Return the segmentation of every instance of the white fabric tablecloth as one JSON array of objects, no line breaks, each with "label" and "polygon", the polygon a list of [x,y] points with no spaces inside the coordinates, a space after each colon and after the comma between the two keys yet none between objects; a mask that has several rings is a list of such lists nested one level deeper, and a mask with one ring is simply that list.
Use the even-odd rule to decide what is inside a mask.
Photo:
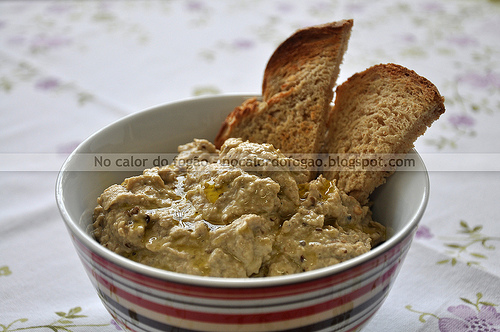
[{"label": "white fabric tablecloth", "polygon": [[[500,223],[497,211],[500,179],[500,2],[492,0],[395,0],[268,1],[258,0],[219,1],[197,0],[159,1],[0,1],[0,332],[21,330],[113,331],[120,330],[102,305],[80,263],[55,204],[54,187],[58,169],[71,151],[90,134],[115,120],[153,105],[199,95],[239,92],[260,92],[263,71],[269,57],[278,44],[300,27],[348,18],[354,18],[354,28],[338,82],[374,64],[392,62],[406,66],[435,83],[446,99],[446,113],[415,143],[429,169],[431,184],[430,200],[418,232],[392,291],[365,331],[498,331],[500,327]],[[479,329],[479,322],[490,329]]]}]

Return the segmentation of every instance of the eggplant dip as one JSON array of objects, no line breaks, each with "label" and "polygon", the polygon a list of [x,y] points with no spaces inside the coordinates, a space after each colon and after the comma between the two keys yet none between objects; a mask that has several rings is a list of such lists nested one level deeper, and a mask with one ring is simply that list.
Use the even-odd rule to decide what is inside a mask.
[{"label": "eggplant dip", "polygon": [[360,255],[385,240],[385,227],[372,220],[369,207],[360,205],[356,199],[339,190],[334,183],[320,176],[308,182],[309,173],[304,170],[298,171],[287,166],[292,161],[269,144],[257,144],[231,138],[218,151],[210,141],[197,139],[178,148],[179,154],[171,165],[143,170],[143,174],[125,179],[123,183],[110,186],[98,198],[93,217],[94,234],[97,241],[107,248],[134,261],[166,270],[195,275],[221,277],[261,277],[293,274],[333,265]]}]

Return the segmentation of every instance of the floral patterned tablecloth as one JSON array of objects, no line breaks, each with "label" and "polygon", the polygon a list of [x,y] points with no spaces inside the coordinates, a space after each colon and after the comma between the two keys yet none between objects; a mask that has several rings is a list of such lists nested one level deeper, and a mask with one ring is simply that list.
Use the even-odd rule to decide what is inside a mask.
[{"label": "floral patterned tablecloth", "polygon": [[79,1],[42,1],[1,1],[0,7],[0,331],[36,330],[69,331],[115,331],[120,329],[101,304],[81,266],[55,204],[54,187],[57,171],[68,154],[83,140],[98,129],[126,115],[154,105],[193,96],[234,92],[259,92],[264,65],[277,45],[298,28],[345,18],[354,18],[354,27],[339,79],[343,81],[356,72],[378,63],[395,62],[410,68],[434,82],[445,97],[447,111],[415,145],[429,167],[431,186],[429,204],[406,260],[390,295],[364,331],[500,331],[500,221],[497,211],[500,180],[500,1],[484,0],[352,0],[263,0]]}]

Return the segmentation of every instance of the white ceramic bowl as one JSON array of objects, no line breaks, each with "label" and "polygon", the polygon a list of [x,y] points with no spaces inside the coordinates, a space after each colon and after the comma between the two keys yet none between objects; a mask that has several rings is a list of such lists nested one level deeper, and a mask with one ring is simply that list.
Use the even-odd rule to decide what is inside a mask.
[{"label": "white ceramic bowl", "polygon": [[352,331],[364,326],[382,304],[395,280],[426,206],[429,192],[429,179],[423,162],[414,150],[411,154],[417,164],[409,171],[398,171],[373,194],[373,218],[388,227],[390,237],[387,241],[367,253],[340,264],[299,274],[276,277],[244,279],[201,277],[170,272],[150,267],[131,261],[108,250],[95,241],[91,234],[91,220],[97,197],[111,184],[120,183],[125,177],[141,173],[137,171],[111,171],[96,163],[96,158],[113,154],[175,153],[178,145],[190,142],[194,138],[206,138],[212,141],[226,115],[251,95],[220,95],[168,103],[130,115],[104,128],[87,139],[72,153],[62,167],[56,183],[56,199],[62,216],[86,271],[104,305],[123,328],[133,331],[264,331],[288,330],[301,331]]}]

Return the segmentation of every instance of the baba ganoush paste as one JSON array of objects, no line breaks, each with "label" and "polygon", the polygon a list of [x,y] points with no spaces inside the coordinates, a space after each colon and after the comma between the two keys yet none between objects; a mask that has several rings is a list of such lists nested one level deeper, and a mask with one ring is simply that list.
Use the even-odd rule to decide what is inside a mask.
[{"label": "baba ganoush paste", "polygon": [[103,192],[94,211],[94,236],[103,246],[134,261],[162,269],[188,274],[221,277],[263,277],[298,273],[332,265],[363,254],[385,239],[385,227],[372,220],[369,207],[360,205],[356,199],[339,190],[334,183],[320,176],[308,183],[308,173],[290,168],[289,159],[271,145],[244,142],[240,139],[228,139],[219,152],[208,140],[196,139],[190,143],[179,147],[179,154],[171,165],[143,170],[143,174],[125,179],[122,184],[112,185]]}]

